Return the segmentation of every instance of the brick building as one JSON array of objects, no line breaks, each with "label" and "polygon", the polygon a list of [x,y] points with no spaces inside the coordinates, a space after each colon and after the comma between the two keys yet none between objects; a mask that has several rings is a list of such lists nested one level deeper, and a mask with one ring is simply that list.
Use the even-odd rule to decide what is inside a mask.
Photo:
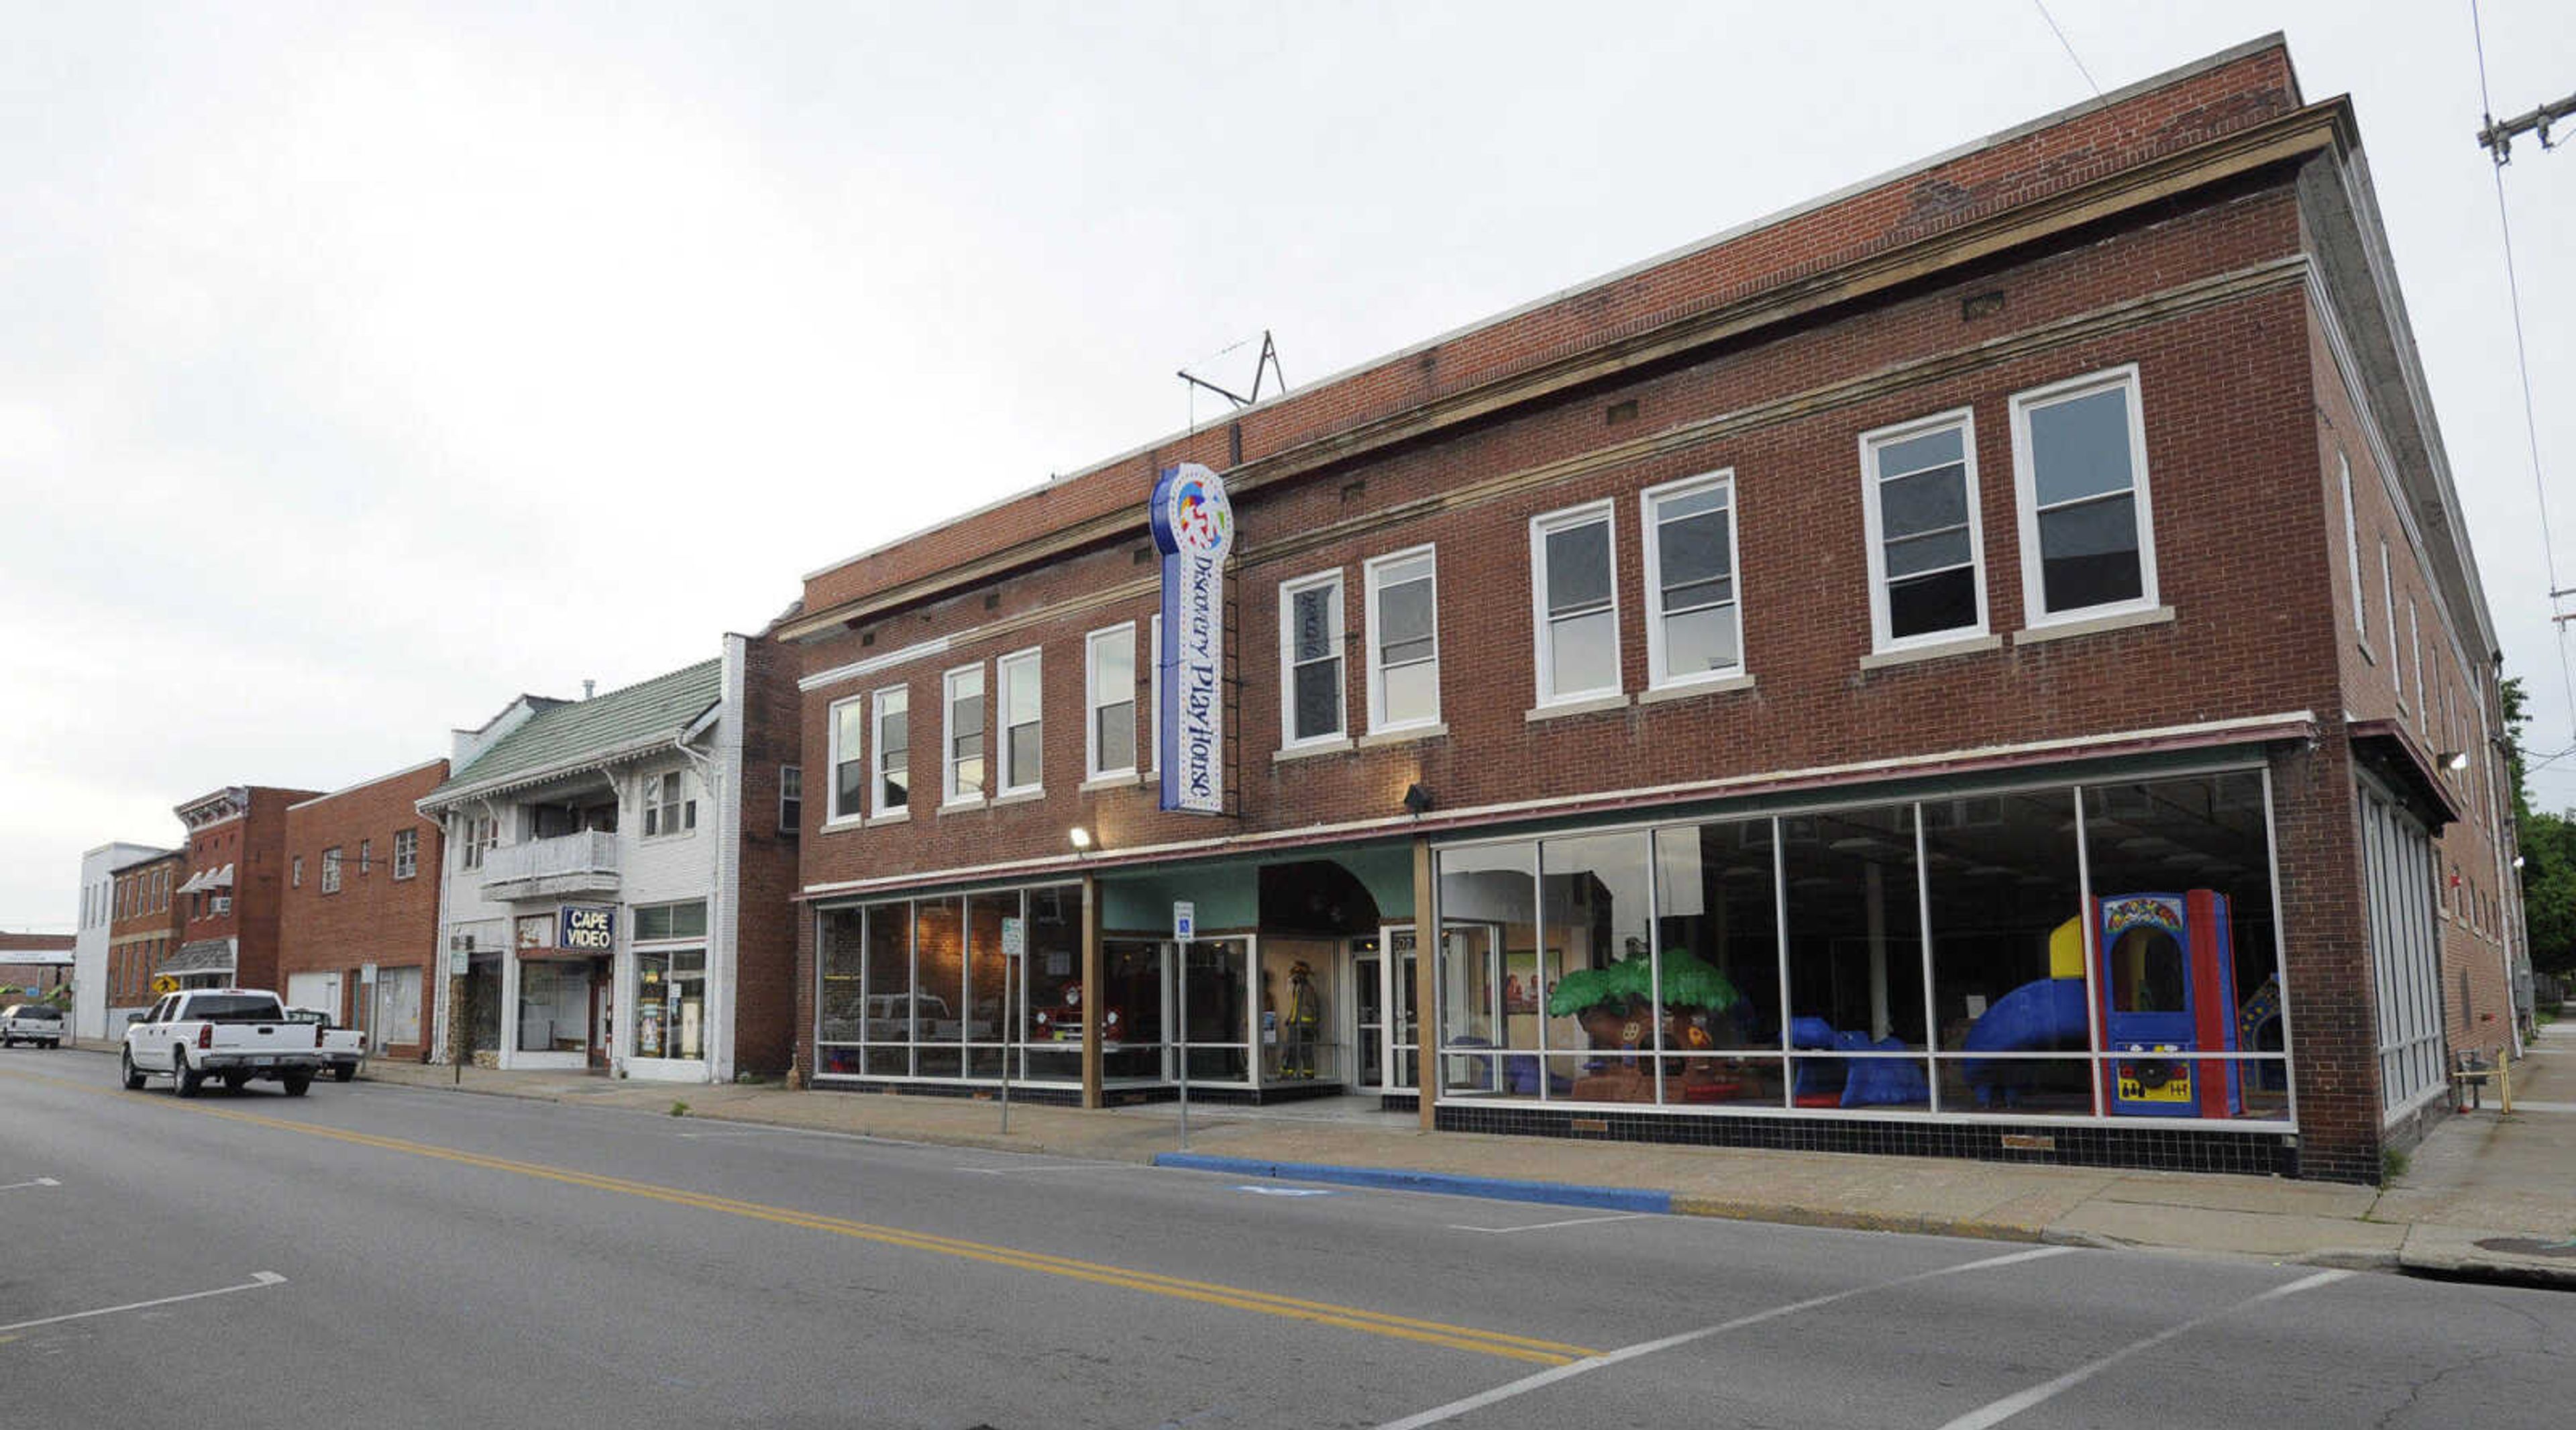
[{"label": "brick building", "polygon": [[[799,1065],[819,1086],[965,1091],[1010,1070],[1062,1101],[1197,1096],[1371,1095],[1436,1127],[2248,1170],[2369,1181],[2441,1105],[2445,1062],[2511,1036],[2495,643],[2346,100],[2306,103],[2273,36],[1422,344],[814,573],[778,634],[803,650],[805,827]],[[1203,672],[1182,659],[1202,608],[1225,648]],[[1157,574],[1213,550],[1224,594]],[[1213,813],[1186,813],[1181,765],[1217,776]]]},{"label": "brick building", "polygon": [[135,861],[167,852],[153,847],[113,841],[83,852],[75,952],[74,1036],[99,1040],[109,1035],[110,931],[114,906],[114,871]]},{"label": "brick building", "polygon": [[277,989],[280,916],[286,876],[285,811],[290,804],[312,796],[317,791],[232,785],[179,805],[176,811],[189,836],[184,850],[190,874],[172,894],[174,913],[180,918],[181,940],[172,956],[154,971],[189,987],[229,985]]},{"label": "brick building", "polygon": [[798,709],[792,655],[766,639],[727,635],[720,657],[579,702],[522,695],[479,729],[456,732],[451,774],[418,800],[419,813],[444,825],[441,938],[451,981],[437,1057],[462,1054],[501,1067],[584,1067],[636,1077],[705,1083],[787,1068],[793,1045]]},{"label": "brick building", "polygon": [[23,997],[44,997],[71,983],[74,974],[76,938],[72,935],[0,932],[0,1003]]},{"label": "brick building", "polygon": [[371,1054],[410,1061],[427,1056],[444,979],[439,937],[439,873],[443,857],[442,830],[415,805],[448,776],[447,761],[440,759],[288,806],[285,812],[286,883],[280,920],[279,986],[290,1005],[325,1010],[343,1025],[364,1030]]},{"label": "brick building", "polygon": [[104,993],[105,1027],[98,1036],[120,1036],[127,1014],[148,1008],[155,998],[152,983],[184,943],[187,905],[177,892],[189,879],[189,864],[184,850],[146,851],[110,869]]}]

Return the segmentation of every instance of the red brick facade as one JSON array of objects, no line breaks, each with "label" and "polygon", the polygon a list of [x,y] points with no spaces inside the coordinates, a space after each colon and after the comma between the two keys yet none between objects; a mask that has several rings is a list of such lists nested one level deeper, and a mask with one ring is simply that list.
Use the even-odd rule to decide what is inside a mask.
[{"label": "red brick facade", "polygon": [[[187,899],[174,893],[188,878],[190,868],[184,851],[174,851],[114,870],[111,890],[106,1005],[108,1009],[146,1007],[156,998],[150,987],[158,968],[178,950],[186,923]],[[122,1030],[111,1024],[111,1036]]]},{"label": "red brick facade", "polygon": [[231,885],[174,897],[183,945],[225,939],[234,940],[235,957],[231,979],[236,986],[275,989],[278,984],[279,920],[287,874],[285,851],[285,812],[288,805],[313,796],[314,791],[266,787],[233,787],[180,806],[182,821],[191,827],[185,851],[191,871],[213,875],[231,869]]},{"label": "red brick facade", "polygon": [[783,771],[801,764],[797,651],[767,638],[746,641],[743,713],[743,784],[738,881],[736,1064],[739,1073],[774,1074],[786,1071],[793,1056],[797,988],[796,929],[801,922],[795,901],[799,867],[799,837],[793,812],[781,803]]},{"label": "red brick facade", "polygon": [[[294,805],[284,811],[284,846],[287,863],[275,988],[314,987],[314,975],[337,975],[337,1006],[325,1009],[346,1026],[366,1026],[378,1055],[409,1061],[424,1058],[447,981],[438,943],[443,840],[439,824],[418,814],[415,804],[447,778],[448,764],[442,759]],[[417,980],[416,998],[369,1000],[360,971],[375,965],[378,988],[389,991],[407,980]]]}]

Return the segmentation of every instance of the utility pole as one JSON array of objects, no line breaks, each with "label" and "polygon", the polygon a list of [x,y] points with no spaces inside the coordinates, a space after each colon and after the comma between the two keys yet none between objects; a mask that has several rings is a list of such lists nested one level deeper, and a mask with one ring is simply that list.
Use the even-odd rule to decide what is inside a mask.
[{"label": "utility pole", "polygon": [[2546,150],[2557,147],[2550,133],[2551,125],[2576,113],[2576,93],[2500,122],[2488,113],[2485,124],[2476,134],[2477,141],[2491,152],[2494,163],[2500,167],[2510,162],[2510,143],[2515,136],[2525,133],[2536,133],[2542,148]]}]

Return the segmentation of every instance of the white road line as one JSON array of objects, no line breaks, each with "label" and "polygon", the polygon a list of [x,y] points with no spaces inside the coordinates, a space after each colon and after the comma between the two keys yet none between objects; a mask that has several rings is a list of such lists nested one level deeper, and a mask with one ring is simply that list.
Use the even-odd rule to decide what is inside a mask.
[{"label": "white road line", "polygon": [[1647,1218],[1648,1213],[1626,1213],[1509,1227],[1485,1227],[1451,1223],[1448,1229],[1489,1234],[1508,1234]]},{"label": "white road line", "polygon": [[48,1177],[41,1177],[35,1179],[14,1184],[0,1185],[0,1191],[6,1191],[30,1188],[47,1187],[58,1187],[62,1184],[58,1180]]},{"label": "white road line", "polygon": [[1106,1160],[1085,1161],[991,1167],[958,1166],[951,1169],[961,1173],[996,1176],[1050,1173],[1060,1171],[1093,1170],[1107,1168],[1138,1169],[1140,1164]]},{"label": "white road line", "polygon": [[1376,1430],[1412,1430],[1454,1419],[1460,1416],[1599,1369],[1729,1332],[1857,1297],[1961,1273],[2018,1264],[2067,1254],[2073,1247],[2043,1247],[1929,1271],[1791,1303],[1704,1328],[1619,1349],[1542,1372],[1418,1414],[1380,1425]]},{"label": "white road line", "polygon": [[253,1281],[242,1284],[75,1313],[0,1325],[0,1336],[36,1327],[145,1309],[220,1296],[284,1284],[287,1278],[271,1271],[253,1272]]},{"label": "white road line", "polygon": [[2338,1281],[2355,1273],[2336,1270],[2318,1273],[2172,1327],[2081,1366],[2053,1380],[1999,1400],[1948,1422],[1941,1430],[1986,1430],[2037,1406],[2122,1361],[2167,1342],[2218,1319],[2255,1306]]}]

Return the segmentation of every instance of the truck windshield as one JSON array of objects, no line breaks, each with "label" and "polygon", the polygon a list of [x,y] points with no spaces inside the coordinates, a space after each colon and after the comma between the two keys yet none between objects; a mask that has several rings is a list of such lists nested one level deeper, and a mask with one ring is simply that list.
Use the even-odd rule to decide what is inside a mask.
[{"label": "truck windshield", "polygon": [[272,997],[241,996],[214,996],[193,1001],[186,1010],[186,1016],[191,1019],[229,1023],[282,1021],[281,1005]]}]

